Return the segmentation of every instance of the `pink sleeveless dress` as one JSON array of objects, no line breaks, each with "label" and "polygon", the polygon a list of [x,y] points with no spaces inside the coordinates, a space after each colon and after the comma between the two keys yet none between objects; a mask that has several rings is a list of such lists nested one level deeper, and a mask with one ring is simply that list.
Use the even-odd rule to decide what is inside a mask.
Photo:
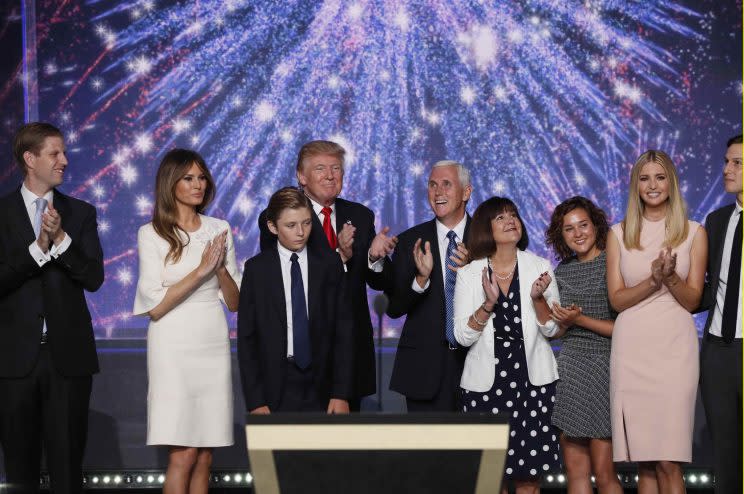
[{"label": "pink sleeveless dress", "polygon": [[[697,331],[691,314],[677,302],[666,286],[644,300],[620,313],[616,320],[612,337],[610,394],[611,400],[613,452],[614,461],[664,461],[691,462],[695,403],[699,369]],[[642,250],[627,250],[624,245],[621,223],[611,227],[620,244],[620,269],[626,287],[635,286],[650,275],[652,262],[662,249],[665,236],[665,220],[654,222],[643,219],[640,239]],[[690,265],[690,252],[694,236],[700,225],[690,220],[688,238],[672,252],[677,254],[676,271],[683,280],[687,278]]]}]

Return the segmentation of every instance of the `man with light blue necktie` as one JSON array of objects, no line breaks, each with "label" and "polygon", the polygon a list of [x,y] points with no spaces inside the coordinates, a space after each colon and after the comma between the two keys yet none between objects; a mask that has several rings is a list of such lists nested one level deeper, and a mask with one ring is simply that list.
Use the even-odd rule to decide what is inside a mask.
[{"label": "man with light blue necktie", "polygon": [[86,439],[89,400],[93,374],[99,371],[90,315],[83,291],[96,291],[103,282],[103,255],[97,231],[95,207],[85,202],[65,195],[54,188],[63,183],[68,162],[62,133],[51,124],[35,122],[22,126],[15,136],[13,150],[15,158],[24,175],[23,183],[17,190],[0,199],[0,355],[0,442],[3,448],[8,492],[37,492],[39,488],[40,462],[43,449],[53,493],[73,493],[82,491],[82,462]]},{"label": "man with light blue necktie", "polygon": [[392,281],[390,289],[386,291],[390,301],[387,313],[392,318],[407,315],[400,337],[389,389],[405,395],[408,412],[455,411],[458,404],[459,383],[466,352],[454,339],[453,300],[457,266],[462,264],[468,255],[462,244],[466,238],[471,218],[466,212],[466,205],[472,192],[469,170],[458,162],[447,160],[434,163],[427,182],[428,202],[436,218],[413,227],[399,235],[398,242],[392,257]]}]

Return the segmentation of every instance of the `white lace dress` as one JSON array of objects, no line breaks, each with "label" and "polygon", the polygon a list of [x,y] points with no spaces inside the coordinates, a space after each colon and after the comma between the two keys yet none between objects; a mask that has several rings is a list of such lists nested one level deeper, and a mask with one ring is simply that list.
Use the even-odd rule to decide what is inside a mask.
[{"label": "white lace dress", "polygon": [[[231,359],[228,329],[221,300],[222,296],[216,275],[204,283],[184,301],[157,321],[150,321],[148,332],[147,358],[148,374],[148,412],[147,445],[172,445],[196,447],[212,447],[227,446],[233,443],[233,395],[231,379]],[[139,276],[133,314],[144,315],[161,302],[168,288],[182,279],[199,265],[206,243],[224,230],[228,230],[226,266],[233,279],[239,284],[233,241],[228,222],[201,215],[201,227],[195,232],[189,234],[190,239],[178,263],[164,262],[169,248],[168,243],[156,233],[150,222],[138,231]]]}]

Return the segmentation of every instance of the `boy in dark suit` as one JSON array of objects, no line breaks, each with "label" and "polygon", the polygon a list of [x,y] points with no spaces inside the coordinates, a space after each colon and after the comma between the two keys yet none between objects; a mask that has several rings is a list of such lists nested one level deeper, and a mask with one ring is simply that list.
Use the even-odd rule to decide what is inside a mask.
[{"label": "boy in dark suit", "polygon": [[271,197],[266,212],[267,226],[277,237],[276,247],[265,250],[246,262],[241,286],[238,316],[238,358],[246,407],[250,413],[263,414],[279,411],[326,411],[330,413],[348,413],[352,386],[353,344],[351,313],[345,292],[344,270],[338,255],[307,247],[313,223],[311,206],[305,195],[296,188],[286,187],[278,191]]}]

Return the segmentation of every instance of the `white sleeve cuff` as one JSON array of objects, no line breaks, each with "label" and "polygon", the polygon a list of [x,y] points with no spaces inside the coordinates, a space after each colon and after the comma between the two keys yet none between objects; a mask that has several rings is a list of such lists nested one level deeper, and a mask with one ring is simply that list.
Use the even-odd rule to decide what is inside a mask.
[{"label": "white sleeve cuff", "polygon": [[50,250],[50,255],[55,258],[64,253],[68,249],[71,244],[71,238],[65,233],[64,239],[62,241],[59,245],[53,245]]},{"label": "white sleeve cuff", "polygon": [[29,252],[32,257],[37,263],[40,268],[42,266],[51,260],[51,257],[49,253],[44,253],[38,245],[38,243],[34,240],[29,246]]},{"label": "white sleeve cuff", "polygon": [[379,259],[378,260],[374,262],[370,262],[369,259],[369,252],[368,254],[368,269],[369,269],[376,273],[379,273],[383,271],[384,262],[384,257]]},{"label": "white sleeve cuff", "polygon": [[421,294],[423,293],[429,288],[430,284],[430,280],[428,280],[423,288],[420,287],[414,276],[414,279],[411,286],[413,290],[417,293]]}]

